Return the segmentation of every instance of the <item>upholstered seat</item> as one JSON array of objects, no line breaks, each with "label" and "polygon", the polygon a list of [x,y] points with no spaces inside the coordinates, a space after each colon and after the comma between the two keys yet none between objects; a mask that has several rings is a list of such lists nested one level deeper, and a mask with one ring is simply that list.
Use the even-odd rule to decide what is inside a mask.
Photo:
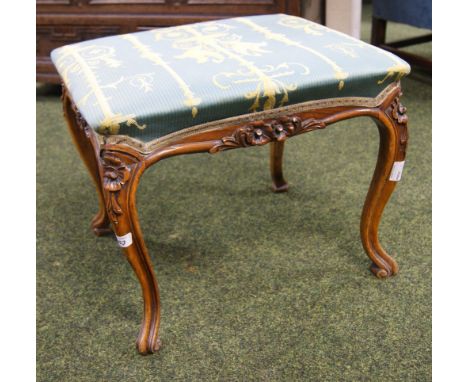
[{"label": "upholstered seat", "polygon": [[[63,47],[53,52],[53,59],[64,83],[63,94],[64,114],[73,139],[97,187],[100,209],[92,221],[93,231],[98,235],[114,233],[141,285],[144,305],[142,322],[137,340],[137,349],[143,355],[159,350],[160,299],[158,286],[142,234],[136,209],[136,191],[143,173],[151,166],[173,156],[194,153],[217,153],[228,150],[269,144],[272,187],[273,192],[286,192],[289,186],[283,175],[282,160],[286,140],[355,117],[372,117],[379,131],[380,144],[377,163],[361,217],[360,233],[364,250],[372,261],[371,270],[379,278],[390,277],[398,272],[398,264],[383,248],[378,239],[378,226],[385,206],[402,173],[408,139],[406,108],[400,102],[402,91],[400,78],[409,72],[409,66],[394,55],[303,19],[279,14],[222,20],[98,39]],[[305,158],[298,164],[309,166]],[[283,224],[289,224],[286,216]]]},{"label": "upholstered seat", "polygon": [[53,51],[52,58],[76,106],[88,124],[100,134],[116,134],[129,136],[147,142],[186,128],[222,119],[309,101],[341,97],[375,97],[387,86],[409,72],[409,66],[396,56],[343,34],[297,17],[278,14],[227,19],[96,39],[62,47]]}]

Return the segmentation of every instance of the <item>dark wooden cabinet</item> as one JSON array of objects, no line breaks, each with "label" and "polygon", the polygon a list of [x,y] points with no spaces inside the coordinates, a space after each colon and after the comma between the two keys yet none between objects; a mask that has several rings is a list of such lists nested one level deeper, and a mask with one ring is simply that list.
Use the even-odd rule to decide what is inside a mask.
[{"label": "dark wooden cabinet", "polygon": [[276,13],[285,13],[293,15],[300,15],[300,0],[36,0],[36,58],[36,79],[40,82],[59,83],[59,78],[50,59],[50,53],[54,48],[67,44],[103,36],[126,33],[160,27],[164,27],[202,21],[245,15]]}]

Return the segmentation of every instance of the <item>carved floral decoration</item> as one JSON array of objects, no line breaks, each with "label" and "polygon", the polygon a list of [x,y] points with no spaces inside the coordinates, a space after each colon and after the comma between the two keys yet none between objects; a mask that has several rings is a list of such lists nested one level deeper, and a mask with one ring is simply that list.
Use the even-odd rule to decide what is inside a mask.
[{"label": "carved floral decoration", "polygon": [[106,208],[109,216],[115,224],[118,224],[118,216],[124,214],[118,201],[118,195],[124,185],[129,179],[131,174],[130,169],[119,157],[108,153],[104,153],[102,158],[103,164],[103,189],[108,192],[108,195],[106,203]]},{"label": "carved floral decoration", "polygon": [[408,132],[407,128],[408,118],[406,114],[407,108],[400,102],[400,98],[402,95],[401,91],[395,98],[391,104],[389,112],[393,120],[398,123],[399,133],[399,150],[402,157],[399,159],[404,159],[406,152],[406,148],[408,140]]},{"label": "carved floral decoration", "polygon": [[216,153],[224,150],[242,147],[265,145],[265,144],[276,141],[283,141],[288,137],[307,131],[318,129],[322,129],[326,127],[325,123],[314,119],[310,119],[303,121],[298,116],[288,117],[285,116],[274,120],[253,122],[245,126],[240,127],[230,136],[224,137],[214,146],[210,149],[210,153]]},{"label": "carved floral decoration", "polygon": [[392,118],[398,122],[400,124],[407,124],[408,120],[406,113],[407,109],[400,101],[400,98],[402,95],[401,91],[399,94],[392,103],[391,105],[392,109]]}]

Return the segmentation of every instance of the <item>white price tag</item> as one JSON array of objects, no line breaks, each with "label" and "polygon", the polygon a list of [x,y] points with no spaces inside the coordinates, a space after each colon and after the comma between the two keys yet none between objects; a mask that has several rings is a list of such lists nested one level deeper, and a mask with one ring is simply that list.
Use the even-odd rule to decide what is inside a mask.
[{"label": "white price tag", "polygon": [[405,161],[396,161],[398,162],[394,162],[391,173],[389,179],[391,181],[400,181],[402,174],[404,166]]},{"label": "white price tag", "polygon": [[132,233],[130,232],[122,236],[115,235],[119,246],[123,248],[128,247],[133,243],[132,238]]}]

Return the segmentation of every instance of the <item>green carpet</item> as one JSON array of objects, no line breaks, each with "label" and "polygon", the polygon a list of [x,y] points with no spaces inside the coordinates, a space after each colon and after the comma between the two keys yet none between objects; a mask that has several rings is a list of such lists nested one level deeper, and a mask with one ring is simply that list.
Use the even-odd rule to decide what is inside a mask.
[{"label": "green carpet", "polygon": [[[88,227],[97,207],[94,187],[66,131],[59,98],[52,88],[39,85],[37,103],[37,381],[431,381],[431,82],[417,72],[403,82],[410,121],[410,143],[404,175],[387,207],[380,230],[383,244],[400,263],[401,274],[386,281],[377,280],[368,269],[370,263],[359,240],[359,218],[377,155],[378,132],[371,120],[359,118],[287,141],[284,167],[291,191],[283,195],[269,192],[268,147],[229,151],[215,156],[204,154],[175,157],[155,165],[143,176],[138,195],[140,220],[160,286],[162,305],[161,337],[164,347],[157,355],[142,357],[133,348],[141,318],[142,302],[138,281],[112,237],[96,238]],[[394,38],[414,30],[401,26],[390,29]],[[369,22],[363,24],[363,36],[369,37]],[[416,48],[430,55],[431,44]]]}]

